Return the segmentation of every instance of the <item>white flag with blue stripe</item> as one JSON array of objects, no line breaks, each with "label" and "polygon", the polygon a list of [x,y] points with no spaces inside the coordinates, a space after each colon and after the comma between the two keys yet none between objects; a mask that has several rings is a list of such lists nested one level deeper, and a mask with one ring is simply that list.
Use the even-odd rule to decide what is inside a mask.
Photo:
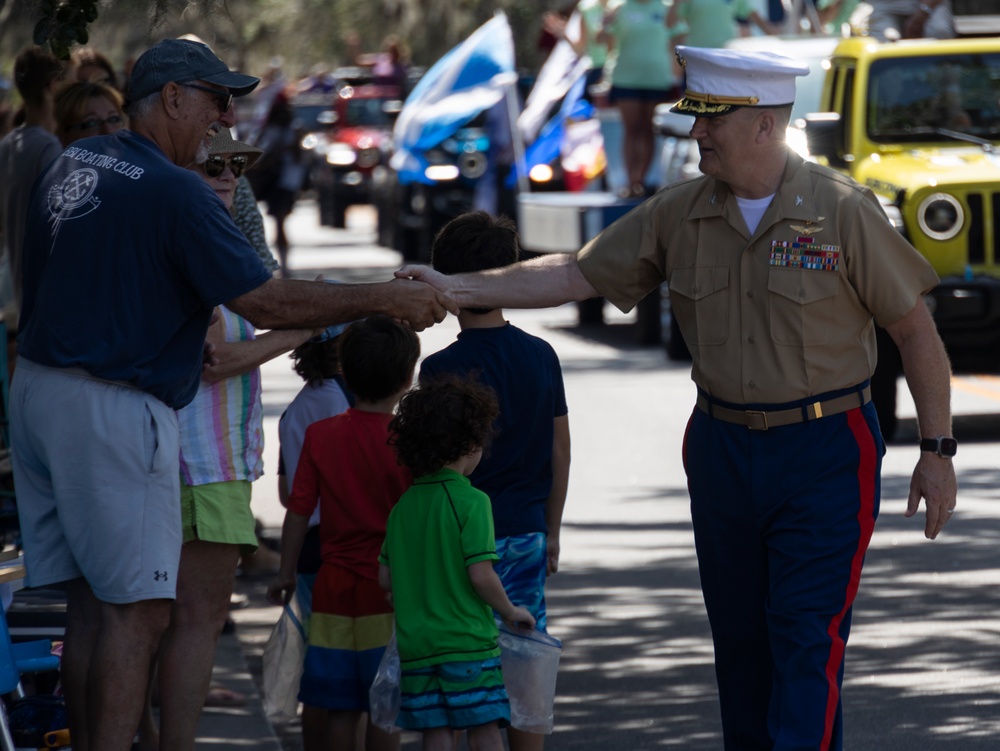
[{"label": "white flag with blue stripe", "polygon": [[565,25],[564,38],[557,42],[539,72],[534,85],[517,120],[517,124],[525,143],[531,144],[538,136],[554,104],[564,97],[576,81],[587,72],[591,64],[589,57],[578,55],[570,42],[578,40],[581,34],[581,18],[578,10],[574,10]]},{"label": "white flag with blue stripe", "polygon": [[396,170],[400,182],[427,181],[423,172],[427,165],[422,152],[439,144],[478,114],[497,103],[505,94],[505,88],[516,81],[512,33],[505,14],[499,12],[495,17],[475,31],[471,36],[444,56],[422,77],[407,99],[393,129],[393,154],[389,165]]}]

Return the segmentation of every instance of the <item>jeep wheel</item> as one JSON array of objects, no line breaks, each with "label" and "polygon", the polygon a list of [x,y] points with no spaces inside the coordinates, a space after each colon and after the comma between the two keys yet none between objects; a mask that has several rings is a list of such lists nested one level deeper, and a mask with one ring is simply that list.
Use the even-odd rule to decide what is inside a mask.
[{"label": "jeep wheel", "polygon": [[396,241],[396,248],[402,255],[404,260],[411,262],[424,263],[431,263],[431,241],[424,229],[413,229],[401,227],[397,227]]},{"label": "jeep wheel", "polygon": [[396,250],[401,253],[404,261],[412,262],[418,260],[419,250],[418,233],[412,230],[406,229],[401,227],[397,227],[395,235],[395,241],[394,245]]},{"label": "jeep wheel", "polygon": [[604,324],[603,309],[605,301],[603,297],[597,297],[577,302],[578,312],[578,321],[580,326],[593,325],[600,325]]},{"label": "jeep wheel", "polygon": [[332,199],[328,190],[318,188],[316,191],[316,199],[319,216],[319,221],[322,226],[331,226],[332,222],[331,205]]},{"label": "jeep wheel", "polygon": [[394,219],[394,210],[391,187],[382,182],[373,184],[372,197],[372,204],[376,211],[378,244],[384,247],[396,249],[395,237],[397,232]]},{"label": "jeep wheel", "polygon": [[330,225],[335,228],[342,229],[346,227],[346,217],[347,205],[341,200],[336,197],[336,195],[332,195],[330,199],[329,209]]}]

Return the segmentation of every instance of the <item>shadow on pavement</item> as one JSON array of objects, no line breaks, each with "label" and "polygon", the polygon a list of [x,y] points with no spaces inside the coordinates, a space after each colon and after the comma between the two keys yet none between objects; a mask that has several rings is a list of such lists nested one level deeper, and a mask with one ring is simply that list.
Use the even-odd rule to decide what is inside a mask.
[{"label": "shadow on pavement", "polygon": [[[964,507],[938,542],[922,539],[923,520],[901,517],[910,477],[885,476],[882,513],[867,561],[856,609],[845,680],[846,748],[855,751],[890,751],[894,749],[994,749],[1000,726],[1000,696],[997,692],[998,642],[995,621],[1000,570],[1000,520],[987,515],[985,504],[995,503],[1000,469],[967,473],[963,478]],[[606,751],[669,748],[708,751],[721,748],[711,646],[687,519],[668,523],[567,524],[563,533],[632,547],[634,555],[646,559],[641,565],[607,564],[597,543],[591,564],[564,569],[548,583],[550,630],[564,642],[556,709],[556,731],[546,749],[599,749]],[[251,607],[241,611],[237,629],[255,679],[260,680],[260,653],[278,611],[262,604],[267,579],[240,579],[237,588],[251,597]],[[297,722],[276,728],[287,751],[301,750]],[[687,503],[675,489],[667,503]],[[403,748],[417,748],[416,736],[407,736]]]}]

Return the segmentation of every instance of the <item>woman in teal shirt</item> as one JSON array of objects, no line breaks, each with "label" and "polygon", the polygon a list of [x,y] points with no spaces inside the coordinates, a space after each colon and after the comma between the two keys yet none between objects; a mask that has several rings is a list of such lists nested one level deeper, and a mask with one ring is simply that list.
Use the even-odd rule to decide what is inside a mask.
[{"label": "woman in teal shirt", "polygon": [[771,35],[779,33],[780,29],[772,25],[758,13],[752,0],[675,0],[670,14],[686,27],[685,32],[672,41],[674,46],[681,45],[696,47],[714,48],[723,47],[729,41],[739,35],[747,36],[750,32],[750,24],[757,26],[764,34]]},{"label": "woman in teal shirt", "polygon": [[666,0],[622,0],[609,4],[601,35],[611,50],[605,66],[605,78],[611,82],[610,100],[620,110],[623,127],[623,154],[629,183],[623,191],[625,195],[641,196],[646,193],[643,181],[652,161],[654,140],[652,120],[656,104],[680,99],[679,80],[671,54],[671,37],[684,29],[680,26],[671,29],[667,24],[668,6]]}]

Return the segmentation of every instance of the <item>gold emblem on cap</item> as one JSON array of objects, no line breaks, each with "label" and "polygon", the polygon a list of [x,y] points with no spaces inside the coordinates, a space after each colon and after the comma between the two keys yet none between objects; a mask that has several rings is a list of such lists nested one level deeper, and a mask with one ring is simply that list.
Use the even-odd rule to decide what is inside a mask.
[{"label": "gold emblem on cap", "polygon": [[693,102],[686,98],[677,105],[677,110],[685,114],[702,115],[713,115],[727,112],[732,109],[731,105],[726,105],[722,104],[716,105],[709,105],[702,102]]}]

